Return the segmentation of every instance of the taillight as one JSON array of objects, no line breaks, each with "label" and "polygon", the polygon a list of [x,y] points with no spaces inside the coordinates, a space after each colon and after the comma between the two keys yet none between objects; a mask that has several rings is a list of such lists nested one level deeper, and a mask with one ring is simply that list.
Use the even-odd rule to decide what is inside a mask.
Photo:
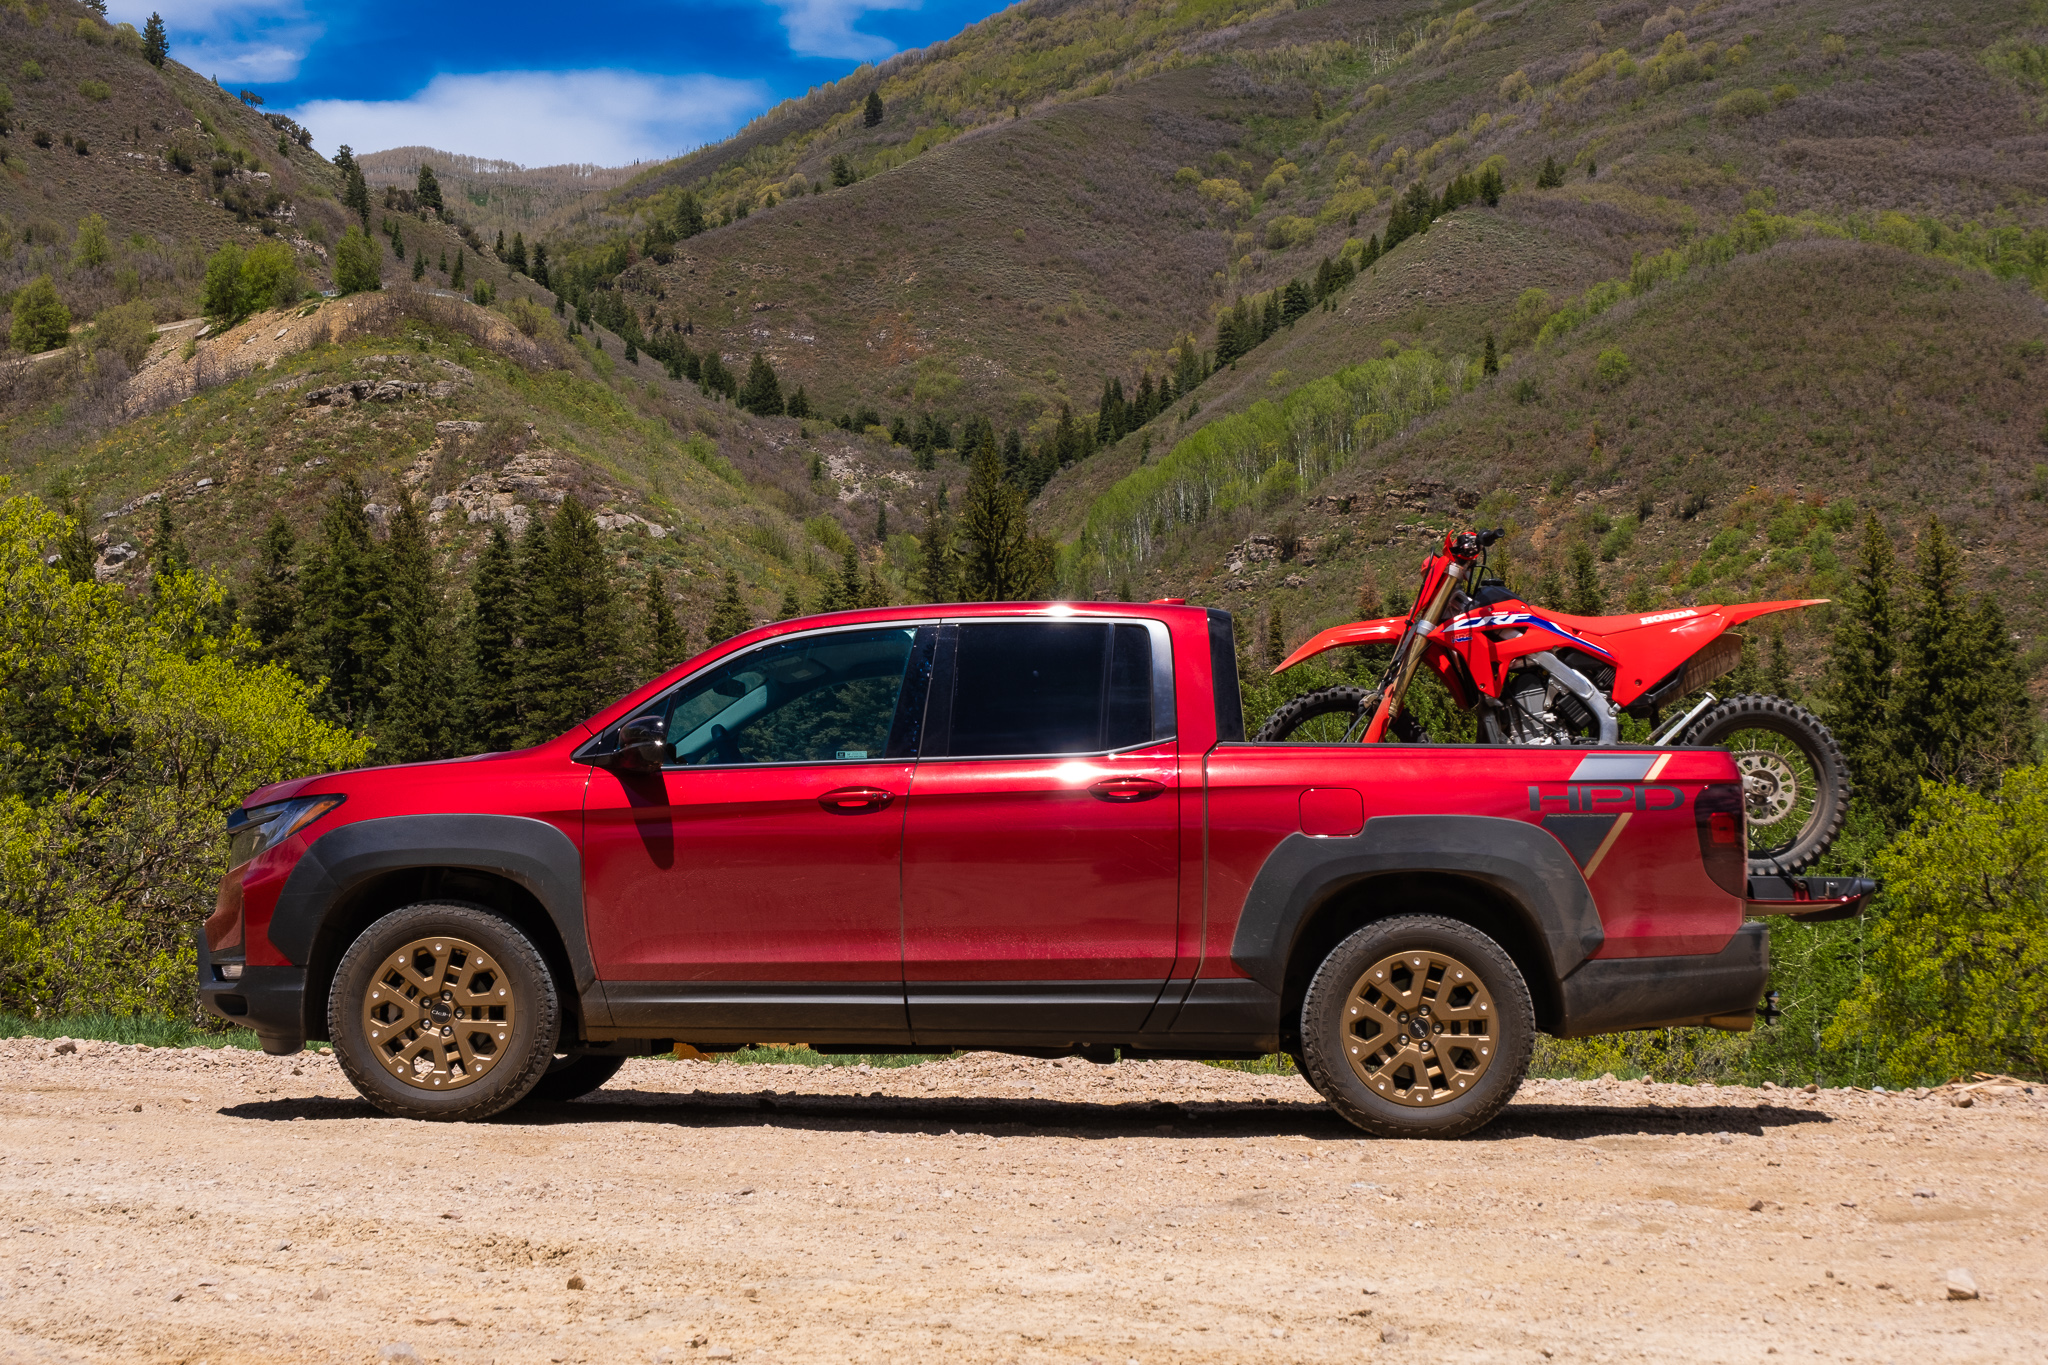
[{"label": "taillight", "polygon": [[1748,888],[1746,837],[1741,783],[1715,783],[1704,786],[1694,804],[1697,833],[1703,862],[1709,875],[1718,886],[1732,895],[1745,896]]}]

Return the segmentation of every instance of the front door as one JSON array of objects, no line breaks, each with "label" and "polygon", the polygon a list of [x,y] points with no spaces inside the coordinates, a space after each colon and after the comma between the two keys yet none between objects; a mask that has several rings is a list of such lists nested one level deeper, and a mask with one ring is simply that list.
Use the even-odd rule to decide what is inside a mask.
[{"label": "front door", "polygon": [[904,816],[936,629],[898,626],[815,632],[764,644],[681,684],[639,712],[664,718],[669,762],[658,775],[593,774],[585,821],[586,917],[594,959],[618,1027],[647,1026],[665,1036],[729,1039],[738,1031],[764,1038],[859,1041],[907,1034],[901,984],[900,859]]},{"label": "front door", "polygon": [[1156,624],[1042,620],[971,622],[946,627],[934,673],[931,723],[908,803],[903,881],[905,974],[911,1024],[919,1042],[1042,1041],[1052,1046],[1111,1038],[1136,1032],[1155,1003],[1175,958],[1179,854],[1179,814],[1169,638]]}]

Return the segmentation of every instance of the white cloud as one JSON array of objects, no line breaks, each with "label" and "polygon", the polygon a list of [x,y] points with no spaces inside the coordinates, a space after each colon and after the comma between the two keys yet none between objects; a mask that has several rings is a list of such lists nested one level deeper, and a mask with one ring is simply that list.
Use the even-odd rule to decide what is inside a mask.
[{"label": "white cloud", "polygon": [[141,29],[152,12],[162,13],[174,59],[204,75],[216,77],[223,83],[284,82],[294,78],[307,51],[325,29],[309,15],[302,0],[112,0],[108,17]]},{"label": "white cloud", "polygon": [[417,144],[532,166],[568,163],[618,164],[672,155],[727,135],[770,102],[771,92],[764,82],[703,75],[661,76],[613,69],[563,72],[507,72],[439,76],[414,95],[403,100],[316,100],[287,112],[314,131],[318,147],[329,152],[344,142],[363,152]]},{"label": "white cloud", "polygon": [[801,56],[873,60],[893,54],[897,46],[882,37],[856,32],[852,24],[869,12],[887,10],[913,10],[919,8],[922,0],[768,0],[782,13],[791,51]]}]

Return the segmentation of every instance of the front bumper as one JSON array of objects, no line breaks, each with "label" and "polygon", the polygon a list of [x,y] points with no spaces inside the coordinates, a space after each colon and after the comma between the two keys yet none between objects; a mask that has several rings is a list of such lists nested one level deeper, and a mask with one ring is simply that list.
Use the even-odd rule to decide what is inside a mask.
[{"label": "front bumper", "polygon": [[[197,988],[200,1007],[211,1015],[256,1032],[266,1053],[285,1056],[302,1050],[308,1037],[305,1013],[306,968],[294,966],[255,966],[216,960],[209,949],[204,927],[195,931],[198,961]],[[229,980],[221,969],[240,964],[239,978]]]},{"label": "front bumper", "polygon": [[1562,1018],[1557,1037],[1578,1038],[1604,1033],[1688,1025],[1703,1025],[1746,1031],[1760,1003],[1769,975],[1768,928],[1760,923],[1744,923],[1721,952],[1711,954],[1587,960],[1562,981]]}]

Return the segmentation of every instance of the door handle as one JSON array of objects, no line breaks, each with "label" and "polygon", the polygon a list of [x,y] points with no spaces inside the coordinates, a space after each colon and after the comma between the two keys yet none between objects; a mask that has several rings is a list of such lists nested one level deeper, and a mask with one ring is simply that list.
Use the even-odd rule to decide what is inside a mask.
[{"label": "door handle", "polygon": [[839,814],[871,813],[885,808],[894,800],[894,794],[886,790],[869,787],[848,787],[833,790],[818,796],[818,803],[829,812]]},{"label": "door handle", "polygon": [[1157,796],[1166,790],[1165,784],[1153,779],[1133,776],[1108,778],[1094,783],[1087,789],[1090,795],[1100,800],[1119,803],[1129,803],[1147,800]]}]

